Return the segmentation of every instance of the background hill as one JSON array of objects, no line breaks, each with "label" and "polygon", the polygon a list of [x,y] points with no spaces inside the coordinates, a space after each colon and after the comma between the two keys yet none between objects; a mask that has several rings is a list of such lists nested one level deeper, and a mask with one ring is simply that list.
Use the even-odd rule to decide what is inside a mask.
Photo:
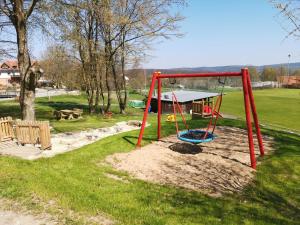
[{"label": "background hill", "polygon": [[[283,67],[287,68],[288,67],[287,63],[281,63],[283,64],[278,64],[262,65],[258,66],[252,65],[231,65],[225,66],[205,67],[183,67],[179,68],[161,69],[146,69],[148,75],[152,74],[155,71],[160,71],[166,73],[188,73],[207,72],[222,72],[226,71],[230,72],[234,71],[238,71],[242,68],[247,67],[254,67],[256,68],[258,72],[262,72],[263,68],[266,67],[276,68]],[[300,69],[300,62],[295,62],[297,63],[290,63],[290,68],[291,72]]]}]

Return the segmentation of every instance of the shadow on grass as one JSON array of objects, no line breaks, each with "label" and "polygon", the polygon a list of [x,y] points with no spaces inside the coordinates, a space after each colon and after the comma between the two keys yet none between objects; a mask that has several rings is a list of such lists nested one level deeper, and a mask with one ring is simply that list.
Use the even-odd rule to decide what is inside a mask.
[{"label": "shadow on grass", "polygon": [[[136,146],[138,138],[138,136],[123,136],[122,138],[130,144],[134,146]],[[155,141],[158,139],[154,138],[143,137],[143,140],[146,140],[148,142]]]},{"label": "shadow on grass", "polygon": [[18,103],[12,104],[13,103],[9,103],[5,104],[5,100],[4,102],[1,102],[0,109],[0,117],[5,117],[10,116],[14,118],[20,118],[21,114],[20,107]]},{"label": "shadow on grass", "polygon": [[45,106],[50,107],[54,110],[60,110],[69,109],[69,110],[74,108],[78,108],[82,109],[86,112],[88,112],[88,106],[85,104],[78,103],[74,102],[70,102],[50,101],[39,101],[38,104],[42,106]]}]

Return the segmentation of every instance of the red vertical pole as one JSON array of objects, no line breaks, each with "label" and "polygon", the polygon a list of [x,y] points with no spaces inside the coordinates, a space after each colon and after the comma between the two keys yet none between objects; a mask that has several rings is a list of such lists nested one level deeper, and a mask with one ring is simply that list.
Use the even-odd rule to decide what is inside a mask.
[{"label": "red vertical pole", "polygon": [[256,169],[256,162],[254,148],[253,137],[251,120],[249,100],[249,94],[247,82],[247,69],[242,69],[242,79],[243,87],[244,103],[245,107],[246,121],[248,133],[248,138],[250,154],[251,166],[254,169]]},{"label": "red vertical pole", "polygon": [[263,156],[264,154],[264,149],[262,139],[261,133],[259,125],[258,118],[256,110],[255,101],[254,103],[254,98],[252,90],[251,82],[250,80],[249,71],[247,71],[247,82],[249,95],[251,108],[254,121],[257,135],[257,137],[259,145],[260,155]]},{"label": "red vertical pole", "polygon": [[158,104],[157,121],[157,139],[159,140],[161,136],[161,115],[162,111],[161,106],[161,88],[162,84],[161,83],[161,79],[158,78],[157,81],[158,81],[157,84],[158,96],[157,98]]},{"label": "red vertical pole", "polygon": [[141,143],[144,131],[144,130],[146,123],[149,109],[153,92],[155,85],[157,75],[156,71],[152,76],[152,80],[150,88],[148,95],[147,103],[146,104],[146,108],[144,112],[143,119],[139,135],[138,140],[136,147],[141,147]]}]

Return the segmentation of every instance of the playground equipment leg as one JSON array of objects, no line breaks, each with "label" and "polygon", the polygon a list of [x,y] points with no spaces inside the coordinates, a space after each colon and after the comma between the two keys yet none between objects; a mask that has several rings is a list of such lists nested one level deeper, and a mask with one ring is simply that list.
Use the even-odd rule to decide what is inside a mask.
[{"label": "playground equipment leg", "polygon": [[254,169],[256,169],[256,162],[254,149],[253,136],[251,118],[250,111],[249,92],[247,82],[247,75],[248,77],[247,69],[242,69],[242,81],[243,85],[244,103],[245,107],[246,121],[248,133],[248,138],[250,154],[251,166]]},{"label": "playground equipment leg", "polygon": [[151,101],[151,99],[157,78],[156,79],[157,74],[155,72],[152,77],[152,79],[149,92],[145,111],[144,112],[143,119],[139,135],[138,141],[136,147],[141,147],[141,143],[145,127],[147,119],[149,109]]},{"label": "playground equipment leg", "polygon": [[158,98],[157,96],[158,105],[157,120],[157,139],[159,140],[161,136],[161,115],[162,111],[161,106],[161,88],[162,84],[161,83],[161,79],[157,79],[158,83],[157,81]]},{"label": "playground equipment leg", "polygon": [[264,154],[264,149],[262,139],[261,133],[259,125],[258,118],[256,110],[256,107],[254,102],[254,98],[252,90],[250,78],[249,73],[249,71],[247,71],[247,83],[249,94],[250,102],[253,118],[255,124],[256,134],[257,132],[257,137],[259,145],[260,155],[263,156]]}]

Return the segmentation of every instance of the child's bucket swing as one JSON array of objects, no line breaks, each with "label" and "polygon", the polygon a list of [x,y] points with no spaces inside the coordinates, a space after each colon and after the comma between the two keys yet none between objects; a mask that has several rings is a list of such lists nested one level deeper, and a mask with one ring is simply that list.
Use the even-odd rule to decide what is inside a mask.
[{"label": "child's bucket swing", "polygon": [[[220,115],[220,109],[222,102],[222,100],[223,92],[226,80],[226,76],[223,82],[220,78],[219,76],[218,81],[221,85],[222,83],[222,89],[220,93],[212,110],[212,115],[207,127],[206,130],[194,129],[189,129],[188,125],[187,125],[185,117],[184,117],[182,109],[172,88],[172,93],[173,113],[174,117],[177,136],[180,140],[191,143],[196,144],[204,143],[213,141],[216,137],[214,134],[215,129],[217,121]],[[177,113],[180,113],[183,122],[186,129],[187,130],[180,131],[179,128],[178,122],[176,117]],[[170,85],[174,86],[176,82],[175,78],[171,79],[169,79]]]}]

